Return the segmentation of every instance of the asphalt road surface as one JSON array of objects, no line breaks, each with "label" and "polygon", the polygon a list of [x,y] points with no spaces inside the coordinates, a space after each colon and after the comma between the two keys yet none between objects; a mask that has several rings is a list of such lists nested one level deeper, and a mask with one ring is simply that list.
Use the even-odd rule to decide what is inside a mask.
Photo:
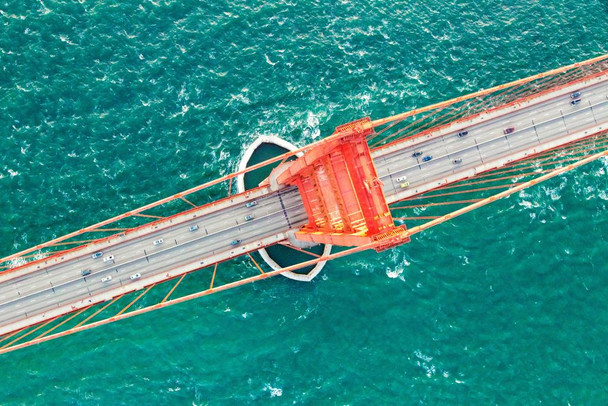
[{"label": "asphalt road surface", "polygon": [[[234,249],[299,227],[307,223],[307,217],[297,188],[289,187],[254,199],[257,203],[249,208],[243,201],[196,218],[186,218],[137,238],[101,248],[102,256],[93,259],[90,253],[37,268],[24,275],[11,277],[7,274],[0,282],[0,334],[40,321],[71,305],[82,307],[88,297],[94,303],[103,295],[119,294],[125,286],[141,287],[141,282],[180,266],[193,270],[201,267],[202,260],[215,255],[230,253]],[[608,80],[581,89],[581,103],[571,105],[570,93],[561,92],[549,100],[476,124],[452,130],[448,133],[428,139],[424,138],[406,143],[396,151],[375,150],[372,154],[378,174],[384,183],[384,192],[388,202],[396,201],[405,196],[423,193],[439,180],[461,174],[465,177],[467,172],[490,162],[497,162],[517,153],[581,130],[604,124],[608,129]],[[404,182],[396,179],[406,176],[409,185],[401,187]],[[504,129],[514,127],[513,133],[505,135]],[[458,131],[467,130],[467,136],[458,137]],[[114,260],[103,260],[112,255]],[[83,277],[83,271],[91,272]],[[426,157],[433,157],[427,161],[422,160]]]}]

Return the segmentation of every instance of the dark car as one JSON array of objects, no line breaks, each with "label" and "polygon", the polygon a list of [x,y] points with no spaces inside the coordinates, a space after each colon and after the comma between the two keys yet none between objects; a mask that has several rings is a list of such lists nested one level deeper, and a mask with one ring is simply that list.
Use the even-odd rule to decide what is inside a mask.
[{"label": "dark car", "polygon": [[580,103],[581,101],[581,99],[578,99],[570,101],[571,106],[572,105],[576,105]]},{"label": "dark car", "polygon": [[89,269],[85,270],[82,270],[81,273],[83,277],[86,276],[90,275],[91,274],[91,270]]},{"label": "dark car", "polygon": [[415,152],[411,155],[414,157],[418,157],[422,155],[422,152],[420,151],[416,152]]},{"label": "dark car", "polygon": [[504,130],[504,134],[509,134],[514,132],[515,130],[515,128],[513,127],[509,127],[505,129]]},{"label": "dark car", "polygon": [[426,156],[423,158],[422,159],[423,162],[427,162],[431,160],[432,160],[433,157],[429,155],[430,156]]},{"label": "dark car", "polygon": [[468,135],[468,131],[464,130],[457,133],[458,137],[466,137],[464,136]]}]

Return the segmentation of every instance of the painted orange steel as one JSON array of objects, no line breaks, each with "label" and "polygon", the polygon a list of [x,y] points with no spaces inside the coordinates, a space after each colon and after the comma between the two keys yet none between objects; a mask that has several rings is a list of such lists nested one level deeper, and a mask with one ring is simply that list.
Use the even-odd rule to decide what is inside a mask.
[{"label": "painted orange steel", "polygon": [[598,148],[593,148],[577,150],[573,155],[563,159],[555,160],[556,154],[544,156],[547,159],[537,160],[538,156],[533,156],[531,160],[516,161],[518,165],[514,166],[507,165],[498,169],[468,178],[469,179],[476,179],[489,178],[508,173],[512,173],[512,177],[518,177],[517,172],[530,169],[537,169],[540,174],[543,170],[544,166],[554,165],[586,158],[589,154],[590,150],[598,149],[602,147],[596,147]]},{"label": "painted orange steel", "polygon": [[[398,138],[377,148],[376,146],[401,133],[404,129],[399,130],[372,145],[373,150],[385,148],[399,142],[403,139],[410,137],[416,138],[438,130],[446,126],[466,120],[500,109],[521,103],[557,90],[565,86],[570,86],[579,82],[588,80],[598,76],[607,75],[607,70],[588,74],[575,80],[570,79],[571,74],[567,74],[552,78],[547,83],[560,81],[562,84],[551,87],[544,83],[540,90],[527,88],[519,89],[513,94],[509,96],[509,101],[499,103],[495,103],[495,99],[479,99],[474,106],[468,109],[468,102],[460,106],[454,111],[449,111],[441,117],[429,121],[433,126],[426,125],[422,130],[415,129],[408,133],[402,135]],[[482,111],[476,111],[478,106],[490,104],[490,108],[487,108]],[[430,113],[426,117],[444,111],[440,109]],[[509,89],[506,91],[511,91],[515,89]],[[466,113],[471,110],[471,114]],[[530,95],[523,97],[526,94]]]},{"label": "painted orange steel", "polygon": [[461,183],[451,184],[441,187],[441,190],[445,190],[458,188],[463,187],[467,187],[478,184],[483,184],[495,182],[495,181],[511,179],[524,177],[543,173],[549,170],[541,170],[539,171],[535,171],[523,173],[517,173],[505,176],[490,178],[481,180],[477,180],[477,178],[473,177],[466,180]]},{"label": "painted orange steel", "polygon": [[462,200],[443,202],[436,202],[432,203],[415,205],[401,206],[397,206],[390,208],[394,210],[422,208],[429,207],[445,205],[462,204],[477,202],[483,199],[468,199],[466,200]]},{"label": "painted orange steel", "polygon": [[[8,347],[24,338],[37,331],[46,326],[57,319],[58,318],[54,318],[47,321],[35,328],[24,334],[23,335],[16,338],[10,342],[0,347],[0,351]],[[22,331],[24,330],[20,330],[18,331]]]},{"label": "painted orange steel", "polygon": [[[460,122],[466,121],[500,109],[508,110],[508,107],[514,106],[544,95],[548,93],[556,91],[564,87],[572,85],[576,83],[588,80],[592,78],[608,74],[608,71],[602,71],[561,85],[538,92],[533,93],[528,96],[515,99],[507,103],[484,110],[470,115],[466,115],[454,120],[446,120],[433,126],[416,133],[406,134],[410,139],[423,137],[430,133],[438,131],[448,126],[450,126]],[[375,143],[372,149],[374,151],[389,147],[402,141],[407,136],[400,136],[400,137],[390,142],[380,146],[377,146],[380,142]],[[391,138],[393,136],[389,134],[385,139]]]},{"label": "painted orange steel", "polygon": [[520,85],[534,80],[561,73],[577,68],[605,60],[608,60],[608,53],[591,59],[555,69],[525,78],[514,81],[476,92],[431,105],[422,108],[416,109],[403,113],[372,121],[370,125],[374,128],[393,121],[402,119],[431,110],[443,108],[458,102],[493,93],[497,91]]},{"label": "painted orange steel", "polygon": [[[328,139],[336,136],[335,133],[326,139],[286,153],[247,168],[241,171],[236,172],[176,194],[106,220],[102,222],[92,225],[39,245],[27,249],[0,259],[0,264],[19,257],[30,252],[46,248],[53,244],[93,230],[104,225],[109,224],[171,201],[196,192],[224,181],[232,179],[237,176],[270,164],[279,161],[284,161],[288,158],[294,155],[304,151]],[[485,95],[504,89],[522,84],[538,79],[565,72],[572,69],[582,67],[608,59],[608,54],[529,77],[446,101],[382,119],[373,121],[369,125],[374,128],[381,125],[397,120],[401,120],[410,116],[435,109],[439,109],[458,102]],[[76,250],[82,247],[74,247],[71,250]],[[113,236],[97,240],[102,241]],[[64,253],[71,251],[67,250],[62,252]],[[58,254],[54,253],[53,257]]]},{"label": "painted orange steel", "polygon": [[155,285],[151,285],[146,289],[139,295],[126,306],[116,314],[116,316],[120,316],[122,314],[127,310],[134,304],[142,297],[152,289]]},{"label": "painted orange steel", "polygon": [[[601,140],[607,133],[603,131],[599,133],[592,134],[584,138],[548,150],[552,155],[546,156],[544,160],[536,161],[537,164],[549,165],[572,161],[574,159],[581,160],[590,157],[589,150],[605,147],[608,143],[604,144],[594,145],[595,140]],[[525,169],[531,169],[536,166],[529,164],[537,159],[539,155],[533,155],[514,161],[503,167],[495,168],[475,175],[463,181],[491,177],[510,172],[521,171]],[[453,192],[431,194],[429,193],[456,187],[452,184],[439,186],[420,195],[413,196],[400,200],[399,202],[436,197],[441,197],[496,189],[508,187],[514,185],[519,185],[520,183],[511,184],[472,189]],[[562,151],[571,151],[574,149],[578,153],[585,153],[585,155],[566,158],[566,159],[555,161],[554,158],[556,154]],[[576,150],[578,148],[587,146],[592,144],[592,148]],[[552,169],[541,170],[537,173],[544,173]],[[513,175],[505,178],[515,178],[520,175]],[[503,168],[507,170],[499,170]]]},{"label": "painted orange steel", "polygon": [[307,261],[292,266],[243,279],[203,291],[188,295],[144,308],[133,311],[88,324],[83,324],[115,302],[120,296],[104,307],[76,326],[68,330],[13,346],[9,348],[0,347],[0,354],[5,353],[62,337],[114,322],[156,310],[176,304],[186,302],[198,298],[264,279],[275,276],[281,273],[295,270],[314,265],[322,261],[328,261],[368,249],[372,249],[380,243],[372,242],[364,246],[347,249],[347,250]]},{"label": "painted orange steel", "polygon": [[555,148],[550,149],[540,154],[534,155],[529,159],[516,161],[504,167],[516,167],[520,164],[527,164],[531,162],[543,163],[555,158],[560,153],[567,152],[571,155],[584,152],[590,149],[596,149],[605,147],[608,143],[608,138],[605,137],[606,133],[601,133],[597,134],[594,134],[589,137],[583,138],[571,143],[565,144]]},{"label": "painted orange steel", "polygon": [[[94,241],[96,241],[96,239],[90,239],[86,240],[82,240],[65,242],[49,245],[52,247],[67,245],[81,245]],[[20,257],[23,258],[33,257],[40,254],[34,254],[32,255],[27,255]]]},{"label": "painted orange steel", "polygon": [[[476,188],[452,192],[420,195],[408,198],[403,200],[404,201],[410,200],[425,199],[455,195],[483,191],[499,189],[503,188],[507,188],[511,186],[517,186],[523,183],[512,183],[510,184],[492,186],[481,188]],[[443,189],[438,187],[437,191],[441,191]]]},{"label": "painted orange steel", "polygon": [[88,309],[89,309],[89,307],[85,307],[71,316],[54,326],[48,330],[35,337],[35,339],[38,339],[43,337],[60,327],[66,323],[70,321],[81,314]]},{"label": "painted orange steel", "polygon": [[135,214],[133,215],[139,217],[153,218],[160,219],[164,219],[164,217],[160,216],[144,214],[140,213]]},{"label": "painted orange steel", "polygon": [[336,128],[335,134],[339,135],[306,151],[302,156],[288,166],[275,169],[277,183],[296,185],[299,189],[310,222],[295,233],[295,237],[303,241],[344,246],[359,246],[373,241],[376,236],[395,228],[382,188],[382,184],[377,175],[368,146],[366,137],[371,133],[371,129],[365,129],[370,123],[369,117]]},{"label": "painted orange steel", "polygon": [[161,303],[167,301],[168,299],[174,291],[182,281],[186,275],[187,274],[183,274],[172,288],[164,298],[161,302]]},{"label": "painted orange steel", "polygon": [[[318,258],[295,265],[226,284],[216,288],[211,287],[206,290],[154,305],[88,324],[82,326],[83,322],[71,329],[48,336],[43,337],[9,347],[12,342],[0,348],[0,354],[6,353],[79,332],[117,321],[122,320],[172,305],[182,303],[214,293],[257,281],[277,275],[283,272],[292,271],[317,264],[322,261],[328,261],[356,253],[368,249],[376,249],[384,242],[376,241],[359,247],[351,248],[341,252],[322,256]],[[603,157],[608,156],[608,149],[570,165],[560,168],[540,177],[524,183],[460,209],[418,226],[413,227],[405,232],[407,239],[413,235],[486,205],[524,189],[537,184]],[[103,310],[118,299],[117,298],[84,321],[86,321]],[[53,321],[49,320],[38,329]]]},{"label": "painted orange steel", "polygon": [[[565,167],[553,170],[547,174],[527,182],[511,184],[512,188],[485,199],[479,201],[422,225],[407,230],[401,227],[394,227],[387,207],[388,217],[390,217],[391,228],[381,228],[382,220],[379,215],[375,217],[376,223],[369,224],[378,227],[378,231],[374,236],[374,240],[365,242],[358,241],[359,246],[336,254],[325,256],[277,271],[270,272],[254,277],[227,284],[214,289],[213,282],[217,268],[216,263],[210,288],[206,291],[187,296],[193,299],[204,295],[275,275],[279,273],[312,265],[321,261],[325,261],[371,248],[378,250],[385,249],[389,240],[391,245],[408,241],[411,235],[447,221],[472,210],[548,179],[604,156],[608,156],[608,151],[603,151],[580,160]],[[0,262],[5,262],[19,257],[20,255],[51,246],[56,245],[60,242],[86,232],[119,231],[126,230],[131,231],[135,229],[112,228],[100,229],[100,227],[131,216],[156,217],[140,213],[144,211],[179,198],[192,204],[183,197],[189,194],[224,181],[229,180],[231,185],[234,177],[239,175],[280,160],[284,161],[289,157],[303,151],[310,151],[316,148],[322,150],[323,144],[339,140],[340,146],[344,135],[339,126],[337,131],[326,139],[294,151],[289,152],[246,169],[223,177],[153,203],[85,228],[78,231],[1,259]],[[608,54],[599,57],[520,80],[448,101],[387,118],[374,121],[367,119],[356,132],[370,134],[373,128],[397,120],[401,120],[415,114],[445,107],[455,103],[494,92],[530,82],[536,79],[543,78],[577,68],[608,59]],[[352,203],[340,200],[344,193],[348,194],[349,189],[341,183],[336,183],[336,179],[344,178],[345,168],[339,164],[333,164],[329,156],[321,154],[316,162],[326,166],[325,171],[319,169],[315,175],[320,182],[323,177],[331,176],[331,180],[325,179],[325,184],[331,192],[327,197],[325,204],[321,209],[325,211],[327,223],[331,224],[336,218],[336,212],[341,220],[350,215],[349,208]],[[357,191],[370,189],[381,185],[367,183],[363,181],[368,179],[365,165],[356,160],[362,151],[356,150],[348,150],[342,154],[347,168],[349,164],[358,170],[360,175],[362,171],[364,176],[349,176],[352,188]],[[68,330],[74,332],[89,328],[135,315],[148,308],[138,310],[124,314],[120,313],[115,317],[86,325],[82,325],[116,301],[120,296],[72,329]],[[32,344],[32,342],[40,342],[63,335],[68,332],[64,332],[45,337],[38,337],[34,340],[0,351],[0,353]],[[587,80],[591,77],[606,74],[606,71],[595,73],[588,75],[582,71],[575,74],[581,78],[558,87],[569,85],[578,81]],[[151,310],[184,301],[180,298],[149,307]],[[48,321],[21,337],[2,347],[4,348],[50,323],[55,319]],[[378,203],[368,196],[364,196],[367,200],[365,207],[369,208]],[[516,103],[539,96],[541,92],[522,99],[514,100],[510,104]],[[314,171],[314,164],[302,166],[301,171],[309,169]],[[61,251],[61,255],[82,248],[83,246]],[[437,194],[424,197],[434,197],[454,194],[448,193],[446,194]],[[356,230],[351,222],[349,231]],[[477,189],[475,191],[492,189],[496,187]],[[352,233],[354,239],[362,236]],[[556,81],[559,78],[552,78],[547,82]],[[136,228],[149,227],[151,223]],[[94,241],[103,241],[111,236]],[[529,89],[522,89],[521,92],[527,92]],[[352,126],[353,122],[342,127]],[[377,176],[374,176],[371,181],[377,180]],[[208,205],[218,204],[216,201]],[[335,230],[343,231],[339,227]],[[313,205],[318,203],[308,202]],[[431,130],[437,130],[436,126]],[[48,257],[41,260],[49,260]],[[26,265],[32,265],[32,261]],[[366,152],[369,154],[369,147]],[[478,113],[483,114],[488,111]],[[309,156],[314,157],[314,153]],[[307,208],[307,213],[311,214]],[[321,193],[325,192],[324,188]],[[174,216],[183,214],[179,213]]]},{"label": "painted orange steel", "polygon": [[395,217],[394,220],[404,221],[413,220],[417,220],[415,221],[422,220],[429,220],[439,218],[439,216],[416,216],[414,217]]},{"label": "painted orange steel", "polygon": [[[197,210],[212,207],[228,200],[233,199],[236,195],[231,196],[194,208],[154,221],[132,228],[127,229],[121,234],[127,235],[136,231],[141,230],[146,228],[150,229],[150,233],[155,232],[152,227],[157,224],[164,221],[170,220],[176,217],[191,213]],[[15,271],[23,267],[46,261],[59,257],[68,253],[84,249],[89,244],[54,252],[50,256],[41,258],[37,260],[28,262],[22,265],[10,269],[4,273]],[[31,251],[36,250],[38,246],[44,248],[61,244],[54,244],[86,232],[96,231],[87,229],[98,225],[94,225],[81,230],[83,232],[77,232],[63,236],[27,250],[25,251]],[[93,240],[92,241],[96,243],[100,243],[116,237],[117,233],[109,236]],[[15,256],[20,253],[1,259],[0,263],[16,258]],[[259,189],[259,187],[240,193],[245,195]],[[132,211],[119,218],[122,219],[131,216]],[[32,254],[35,256],[39,254]]]},{"label": "painted orange steel", "polygon": [[110,232],[119,231],[123,231],[130,230],[127,228],[107,228],[105,229],[100,229],[90,230],[90,232]]},{"label": "painted orange steel", "polygon": [[247,253],[250,258],[256,267],[260,272],[262,274],[264,274],[265,273],[257,262],[253,257],[249,251],[248,253]]},{"label": "painted orange steel", "polygon": [[297,251],[304,253],[317,258],[321,256],[320,255],[309,251],[307,251],[298,247],[294,246],[289,243],[278,243],[281,245],[291,249]]},{"label": "painted orange steel", "polygon": [[[52,244],[63,241],[81,234],[95,230],[100,227],[107,225],[159,206],[231,179],[254,170],[258,169],[276,162],[285,160],[335,136],[335,134],[333,134],[324,139],[295,150],[288,152],[254,165],[248,167],[244,169],[205,183],[187,190],[159,200],[122,214],[57,238],[10,255],[0,259],[0,263],[6,262],[28,253],[46,248]],[[138,229],[149,226],[155,223],[149,223],[141,226],[129,229],[132,232]],[[199,207],[211,206],[218,203],[219,201],[215,201]],[[114,236],[108,236],[95,241],[101,242]],[[70,249],[64,252],[79,250],[85,246]],[[169,219],[184,213],[178,213],[165,219]],[[243,193],[248,193],[260,188],[255,188]],[[51,257],[48,257],[43,260],[56,256],[55,252]],[[230,195],[228,197],[220,201],[230,199]],[[31,265],[30,261],[27,265]],[[17,268],[10,268],[12,270]]]},{"label": "painted orange steel", "polygon": [[213,290],[213,286],[217,269],[218,265],[217,262],[214,267],[214,269],[211,281],[209,290],[211,291]]},{"label": "painted orange steel", "polygon": [[78,323],[75,327],[76,328],[77,328],[83,325],[88,321],[94,317],[113,304],[123,296],[124,295],[120,295],[116,297],[113,300],[107,304],[99,309],[91,315],[84,320]]},{"label": "painted orange steel", "polygon": [[[443,111],[439,109],[429,112],[428,114],[417,120],[413,121],[404,127],[392,133],[380,140],[375,142],[371,146],[372,150],[384,143],[389,139],[399,135],[399,137],[396,141],[409,137],[417,132],[422,132],[415,127],[426,120]],[[429,121],[429,124],[434,124],[432,128],[437,128],[441,126],[442,123],[452,121],[455,116],[461,113],[458,110],[454,111],[448,110],[442,115]],[[459,107],[460,110],[468,110],[471,102],[467,101],[468,102]],[[400,123],[402,121],[397,121],[382,129],[378,134],[382,133],[387,128],[391,127]],[[484,104],[486,100],[478,100],[476,104]]]},{"label": "painted orange steel", "polygon": [[11,333],[9,333],[0,338],[0,343],[5,341],[10,338],[22,332],[28,328],[29,328],[29,326],[17,330]]},{"label": "painted orange steel", "polygon": [[422,225],[413,227],[407,231],[409,235],[415,234],[464,214],[498,200],[511,195],[517,192],[557,176],[576,168],[596,160],[600,158],[608,156],[608,149],[572,164],[554,170],[547,174],[526,182],[520,184],[497,194],[445,215]]}]

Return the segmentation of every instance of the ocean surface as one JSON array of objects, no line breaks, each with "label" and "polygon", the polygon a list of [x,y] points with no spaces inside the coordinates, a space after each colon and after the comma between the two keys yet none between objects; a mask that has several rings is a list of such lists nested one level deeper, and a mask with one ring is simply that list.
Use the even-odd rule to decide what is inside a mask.
[{"label": "ocean surface", "polygon": [[[366,116],[379,118],[608,53],[608,2],[604,0],[529,0],[215,1],[2,0],[0,10],[0,256],[4,256],[234,171],[246,146],[261,134],[277,135],[301,146],[330,134],[335,126]],[[278,277],[12,353],[0,356],[0,405],[100,404],[105,405],[299,404],[358,405],[393,404],[493,404],[604,405],[608,403],[608,161],[601,160],[416,236],[410,244],[380,254],[364,253],[330,263],[312,284],[299,283]]]}]

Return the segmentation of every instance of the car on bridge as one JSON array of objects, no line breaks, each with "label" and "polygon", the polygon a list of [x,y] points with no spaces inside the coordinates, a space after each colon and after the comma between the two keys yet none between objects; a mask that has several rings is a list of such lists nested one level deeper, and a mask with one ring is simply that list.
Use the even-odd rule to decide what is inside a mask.
[{"label": "car on bridge", "polygon": [[403,188],[407,188],[410,184],[409,182],[404,182],[400,184],[400,187]]},{"label": "car on bridge", "polygon": [[114,260],[114,255],[109,255],[109,256],[104,258],[103,261],[106,262],[113,262]]},{"label": "car on bridge", "polygon": [[107,276],[101,279],[101,282],[110,282],[108,281],[112,280],[112,276],[110,275]]},{"label": "car on bridge", "polygon": [[462,158],[457,158],[453,160],[453,164],[461,164],[463,160]]},{"label": "car on bridge", "polygon": [[89,269],[85,269],[87,270],[83,270],[82,269],[81,274],[83,277],[91,274],[91,270]]},{"label": "car on bridge", "polygon": [[189,231],[192,232],[196,231],[197,229],[198,231],[199,226],[197,225],[193,225],[189,227]]},{"label": "car on bridge", "polygon": [[130,276],[131,281],[132,280],[135,280],[140,278],[141,276],[141,274],[140,273],[136,273]]},{"label": "car on bridge", "polygon": [[405,176],[397,177],[396,180],[398,182],[403,182],[407,180],[407,176],[403,175]]},{"label": "car on bridge", "polygon": [[572,99],[577,99],[581,97],[581,92],[579,91],[578,91],[571,93],[570,96]]},{"label": "car on bridge", "polygon": [[231,243],[231,245],[235,246],[239,244],[242,241],[238,239],[235,240],[234,239]]},{"label": "car on bridge", "polygon": [[257,205],[257,201],[251,201],[247,203],[246,202],[246,207],[249,208],[253,207]]},{"label": "car on bridge", "polygon": [[246,215],[244,218],[245,221],[252,221],[250,220],[254,219],[254,215],[249,214],[251,215]]},{"label": "car on bridge", "polygon": [[505,134],[510,134],[514,132],[515,130],[515,128],[513,127],[509,127],[504,129],[504,134],[507,135]]},{"label": "car on bridge", "polygon": [[579,99],[577,99],[570,101],[571,106],[572,105],[576,105],[580,103],[581,101],[580,97]]},{"label": "car on bridge", "polygon": [[154,247],[155,246],[161,245],[164,241],[162,238],[161,239],[155,240],[153,243]]},{"label": "car on bridge", "polygon": [[468,135],[468,131],[466,130],[464,130],[457,133],[458,137],[466,137],[464,136]]},{"label": "car on bridge", "polygon": [[413,156],[414,158],[418,157],[422,155],[422,151],[417,151],[419,152],[415,152],[412,154],[412,158]]},{"label": "car on bridge", "polygon": [[422,160],[423,162],[427,162],[433,159],[433,157],[429,155],[430,156],[425,156]]},{"label": "car on bridge", "polygon": [[97,252],[93,254],[92,253],[92,258],[95,259],[101,257],[103,254],[103,252],[99,251],[101,252]]}]

